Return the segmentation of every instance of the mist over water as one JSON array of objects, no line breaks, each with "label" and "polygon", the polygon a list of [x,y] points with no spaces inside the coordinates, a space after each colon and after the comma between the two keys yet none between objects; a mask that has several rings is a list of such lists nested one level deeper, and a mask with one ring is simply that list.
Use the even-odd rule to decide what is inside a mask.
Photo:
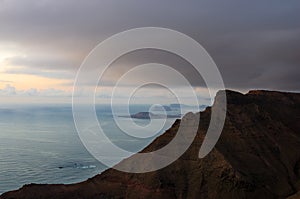
[{"label": "mist over water", "polygon": [[[70,105],[44,105],[10,106],[7,105],[0,107],[0,193],[20,188],[23,184],[36,183],[73,183],[85,180],[103,171],[106,167],[92,157],[82,144],[76,131],[72,115],[72,109]],[[132,137],[122,132],[114,122],[112,113],[109,105],[97,105],[96,108],[97,115],[102,127],[107,135],[113,143],[129,151],[138,152],[150,143],[154,138],[162,133],[172,125],[175,120],[174,118],[167,119],[163,129],[153,136],[145,139]],[[150,105],[133,105],[129,107],[131,113],[135,113],[149,110]],[[133,119],[138,125],[147,125],[150,120],[145,120]],[[126,123],[129,118],[120,118]],[[119,110],[126,110],[120,104]],[[132,127],[132,131],[136,130]]]}]

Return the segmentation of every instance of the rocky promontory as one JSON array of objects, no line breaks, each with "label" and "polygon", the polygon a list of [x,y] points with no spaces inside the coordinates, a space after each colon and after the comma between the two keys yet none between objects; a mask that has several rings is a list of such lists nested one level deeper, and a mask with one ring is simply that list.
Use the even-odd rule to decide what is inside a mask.
[{"label": "rocky promontory", "polygon": [[[234,198],[297,198],[300,185],[300,94],[271,91],[251,91],[246,94],[226,90],[227,98],[227,115],[224,128],[217,144],[211,152],[203,159],[198,159],[198,153],[210,122],[211,108],[206,108],[206,110],[200,113],[200,120],[198,132],[191,146],[180,158],[165,168],[152,172],[140,174],[121,172],[113,169],[109,169],[102,173],[84,182],[68,185],[39,185],[35,184],[27,185],[16,191],[9,192],[2,195],[0,199],[69,199],[81,199],[86,198],[90,199],[107,198],[188,198],[206,198],[210,199],[217,198],[229,199]],[[182,121],[178,119],[169,130],[157,138],[141,152],[154,151],[163,147],[173,139]],[[219,103],[215,102],[214,106]]]}]

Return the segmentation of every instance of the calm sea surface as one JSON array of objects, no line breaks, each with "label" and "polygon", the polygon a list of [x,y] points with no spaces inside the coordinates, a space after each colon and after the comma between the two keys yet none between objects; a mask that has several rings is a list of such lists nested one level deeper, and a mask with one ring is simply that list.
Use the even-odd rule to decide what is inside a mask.
[{"label": "calm sea surface", "polygon": [[[72,115],[72,108],[68,105],[19,105],[15,106],[3,105],[0,108],[0,193],[20,188],[22,185],[32,183],[73,183],[85,180],[103,171],[106,167],[93,158],[84,147],[80,140],[75,127]],[[106,105],[98,105],[96,108],[98,117],[105,132],[113,142],[124,149],[136,152],[140,150],[150,143],[156,136],[162,133],[171,126],[175,119],[168,119],[163,129],[154,136],[146,139],[135,138],[125,134],[115,125],[111,111],[110,106]],[[149,105],[135,105],[130,107],[131,113],[135,113],[149,110]],[[140,125],[147,125],[149,121],[135,119],[135,122]],[[126,122],[130,118],[121,118]],[[120,104],[120,111],[123,107]],[[132,127],[132,131],[136,130]]]}]

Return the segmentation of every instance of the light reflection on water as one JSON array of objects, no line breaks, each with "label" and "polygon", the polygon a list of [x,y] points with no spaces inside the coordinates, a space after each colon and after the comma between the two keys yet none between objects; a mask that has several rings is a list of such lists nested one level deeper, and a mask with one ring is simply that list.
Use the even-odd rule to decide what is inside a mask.
[{"label": "light reflection on water", "polygon": [[[85,180],[103,171],[105,167],[91,156],[83,146],[77,134],[73,120],[71,106],[63,105],[52,106],[30,105],[31,106],[5,107],[0,108],[0,193],[20,188],[22,185],[30,183],[73,183]],[[147,139],[136,139],[121,132],[119,128],[114,124],[110,106],[104,105],[96,107],[97,115],[106,134],[112,141],[120,147],[134,152],[139,151],[150,143],[156,136],[151,137]],[[150,105],[136,105],[131,107],[130,111],[133,113],[144,111],[148,111]],[[162,133],[171,126],[175,119],[168,119],[166,125],[157,135]],[[150,122],[146,120],[136,120],[136,124],[145,125]],[[121,120],[128,120],[128,117]]]}]

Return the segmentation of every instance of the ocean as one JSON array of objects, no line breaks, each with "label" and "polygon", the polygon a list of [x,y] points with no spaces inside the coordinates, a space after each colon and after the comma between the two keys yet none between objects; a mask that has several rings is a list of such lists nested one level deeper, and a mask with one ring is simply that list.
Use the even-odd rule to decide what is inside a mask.
[{"label": "ocean", "polygon": [[[100,173],[108,168],[93,157],[85,148],[81,142],[78,135],[74,124],[71,105],[2,105],[0,108],[0,193],[17,189],[25,184],[36,183],[43,183],[68,184],[83,181]],[[109,105],[97,105],[96,110],[98,118],[106,134],[114,143],[123,148],[133,152],[137,152],[141,150],[173,124],[175,120],[174,118],[169,118],[162,129],[153,136],[149,138],[134,138],[125,134],[115,125],[111,109]],[[150,105],[133,105],[129,107],[131,113],[135,113],[149,110]],[[138,125],[147,125],[149,120],[133,119]],[[122,120],[129,123],[129,118],[124,117]],[[120,110],[125,107],[120,105]],[[132,127],[132,131],[136,130]]]}]

